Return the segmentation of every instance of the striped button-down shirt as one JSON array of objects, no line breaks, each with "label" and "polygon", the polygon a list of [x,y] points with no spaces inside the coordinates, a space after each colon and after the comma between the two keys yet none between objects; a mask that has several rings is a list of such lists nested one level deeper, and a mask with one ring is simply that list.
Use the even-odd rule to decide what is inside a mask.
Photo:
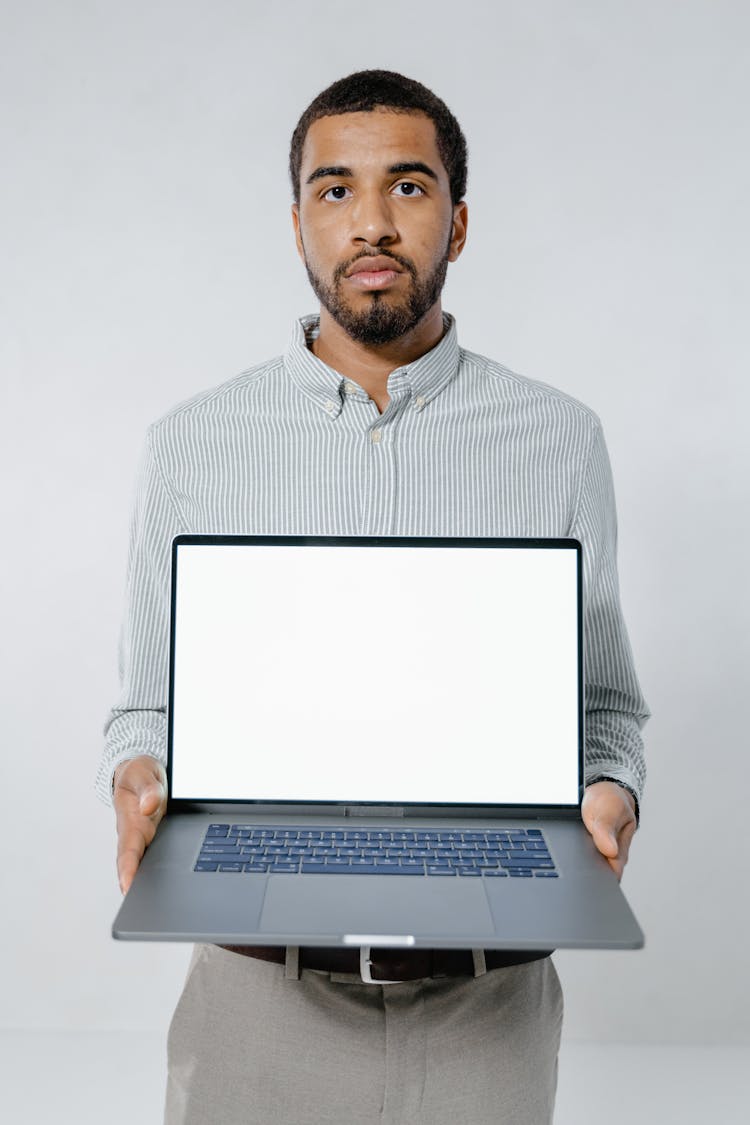
[{"label": "striped button-down shirt", "polygon": [[616,521],[611,475],[600,423],[592,411],[561,392],[515,374],[498,363],[459,347],[454,319],[444,313],[445,334],[431,351],[388,375],[389,402],[382,415],[351,372],[347,378],[318,359],[308,347],[320,327],[317,315],[297,320],[288,352],[174,408],[148,430],[135,500],[129,548],[126,606],[120,649],[122,695],[106,722],[106,742],[97,778],[97,793],[109,802],[113,770],[121,760],[148,753],[166,764],[166,705],[168,696],[169,572],[171,539],[179,533],[452,536],[576,537],[583,544],[586,682],[585,781],[604,775],[622,782],[640,799],[646,774],[640,729],[649,715],[637,682],[619,600],[615,553]]}]

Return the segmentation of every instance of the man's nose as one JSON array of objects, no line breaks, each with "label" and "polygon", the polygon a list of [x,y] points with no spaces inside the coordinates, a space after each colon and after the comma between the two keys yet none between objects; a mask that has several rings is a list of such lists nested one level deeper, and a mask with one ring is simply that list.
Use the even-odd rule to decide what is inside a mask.
[{"label": "man's nose", "polygon": [[398,236],[389,199],[379,191],[359,192],[351,213],[353,222],[352,233],[353,240],[367,242],[374,246],[384,243],[393,242]]}]

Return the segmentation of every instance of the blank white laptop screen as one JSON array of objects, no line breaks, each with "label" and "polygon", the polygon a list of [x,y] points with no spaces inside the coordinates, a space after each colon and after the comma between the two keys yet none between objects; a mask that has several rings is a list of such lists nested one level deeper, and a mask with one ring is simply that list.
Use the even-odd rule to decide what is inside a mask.
[{"label": "blank white laptop screen", "polygon": [[172,796],[177,799],[396,803],[577,805],[579,720],[576,550],[550,547],[345,546],[182,543],[177,546],[172,713]]}]

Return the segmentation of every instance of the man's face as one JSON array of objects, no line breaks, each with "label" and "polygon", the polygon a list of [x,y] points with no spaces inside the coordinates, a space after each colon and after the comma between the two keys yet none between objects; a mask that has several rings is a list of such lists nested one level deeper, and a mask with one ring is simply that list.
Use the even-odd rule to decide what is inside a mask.
[{"label": "man's face", "polygon": [[457,259],[465,242],[467,204],[452,205],[448,176],[438,153],[434,123],[422,113],[396,113],[379,110],[323,117],[312,124],[304,142],[300,175],[300,203],[292,208],[297,246],[315,294],[334,320],[354,339],[367,345],[387,344],[412,330],[439,300],[449,262]]}]

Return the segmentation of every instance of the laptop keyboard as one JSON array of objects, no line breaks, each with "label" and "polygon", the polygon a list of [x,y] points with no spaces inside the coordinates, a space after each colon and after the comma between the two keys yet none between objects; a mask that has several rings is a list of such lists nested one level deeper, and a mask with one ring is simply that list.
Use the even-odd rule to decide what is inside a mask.
[{"label": "laptop keyboard", "polygon": [[325,874],[345,873],[414,876],[557,878],[558,874],[541,830],[532,828],[527,829],[466,831],[437,829],[402,830],[377,828],[352,829],[285,827],[218,823],[209,825],[194,870],[202,872]]}]

